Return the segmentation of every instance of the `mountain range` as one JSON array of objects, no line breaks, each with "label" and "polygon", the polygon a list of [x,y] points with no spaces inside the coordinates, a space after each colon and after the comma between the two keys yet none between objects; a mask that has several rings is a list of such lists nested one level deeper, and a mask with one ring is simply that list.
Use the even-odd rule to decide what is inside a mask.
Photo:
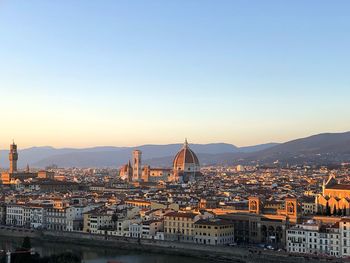
[{"label": "mountain range", "polygon": [[[245,147],[236,147],[235,145],[224,143],[200,144],[190,144],[191,149],[197,154],[202,165],[227,164],[271,164],[277,162],[287,164],[332,164],[342,162],[350,162],[350,132],[343,133],[328,133],[320,134],[294,140],[284,143],[270,143]],[[54,164],[60,167],[118,167],[130,160],[132,152],[135,148],[141,150],[143,154],[143,162],[153,166],[170,167],[175,154],[181,149],[182,144],[169,144],[167,145],[145,145],[134,147],[115,147],[109,146],[78,149],[71,148],[35,147],[19,150],[19,161],[18,165],[21,169],[28,164],[32,167],[42,168]],[[8,150],[0,150],[0,166],[4,168],[8,168]]]}]

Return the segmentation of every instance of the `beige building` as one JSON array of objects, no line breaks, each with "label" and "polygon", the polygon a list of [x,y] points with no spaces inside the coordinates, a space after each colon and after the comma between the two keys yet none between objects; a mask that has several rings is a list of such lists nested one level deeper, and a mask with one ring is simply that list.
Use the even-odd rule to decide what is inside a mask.
[{"label": "beige building", "polygon": [[194,242],[198,244],[211,245],[225,245],[230,244],[234,242],[234,224],[228,221],[223,220],[219,219],[208,219],[206,220],[202,219],[194,222]]},{"label": "beige building", "polygon": [[97,209],[90,212],[86,212],[83,217],[84,219],[84,224],[83,231],[86,232],[96,234],[103,234],[107,229],[111,229],[113,228],[115,223],[112,220],[112,214],[110,214],[104,211],[99,211],[99,209]]},{"label": "beige building", "polygon": [[165,239],[168,240],[184,242],[193,242],[194,238],[194,223],[200,219],[200,215],[192,213],[180,212],[170,212],[164,216],[164,231]]}]

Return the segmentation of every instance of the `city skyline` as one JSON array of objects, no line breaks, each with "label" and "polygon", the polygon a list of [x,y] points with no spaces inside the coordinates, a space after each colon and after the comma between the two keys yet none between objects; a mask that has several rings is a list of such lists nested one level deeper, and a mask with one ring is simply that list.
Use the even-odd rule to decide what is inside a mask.
[{"label": "city skyline", "polygon": [[350,113],[347,100],[350,96],[348,63],[350,38],[348,32],[350,21],[347,11],[350,4],[344,0],[337,5],[321,1],[295,1],[286,5],[273,0],[248,4],[243,1],[223,1],[214,4],[210,1],[183,1],[179,4],[159,1],[114,2],[75,1],[45,2],[2,1],[0,5],[0,25],[0,44],[0,74],[1,118],[0,149],[7,149],[13,137],[23,148],[48,145],[58,147],[124,146],[177,143],[188,137],[194,143],[224,142],[244,146],[273,142],[282,142],[319,133],[350,131],[350,124],[346,121]]}]

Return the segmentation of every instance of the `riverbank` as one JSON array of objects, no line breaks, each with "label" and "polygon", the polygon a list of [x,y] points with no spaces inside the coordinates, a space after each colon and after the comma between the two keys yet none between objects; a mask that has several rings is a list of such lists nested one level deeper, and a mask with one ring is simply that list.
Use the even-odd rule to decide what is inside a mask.
[{"label": "riverbank", "polygon": [[172,255],[178,255],[206,259],[217,262],[257,263],[265,263],[269,262],[274,263],[299,263],[308,262],[312,263],[321,262],[350,262],[344,259],[331,259],[290,255],[286,253],[252,248],[211,246],[156,240],[140,239],[99,235],[93,235],[86,233],[66,232],[38,231],[28,230],[17,228],[10,228],[2,227],[0,230],[0,236],[9,237],[21,237],[28,236],[40,242],[46,242],[70,244],[87,247],[94,247],[135,251],[142,252],[156,253]]}]

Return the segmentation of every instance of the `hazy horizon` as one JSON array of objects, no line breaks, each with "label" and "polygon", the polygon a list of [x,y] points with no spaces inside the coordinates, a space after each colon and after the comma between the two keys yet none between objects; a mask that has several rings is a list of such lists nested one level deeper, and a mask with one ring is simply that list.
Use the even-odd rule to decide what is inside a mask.
[{"label": "hazy horizon", "polygon": [[[149,143],[134,145],[107,145],[109,144],[103,145],[90,145],[78,147],[71,146],[67,145],[63,146],[59,146],[59,147],[51,145],[31,145],[23,147],[19,144],[17,140],[13,140],[17,145],[19,150],[29,149],[30,148],[51,147],[57,149],[70,149],[68,148],[77,149],[95,148],[104,147],[118,147],[122,148],[123,147],[130,148],[144,146],[152,145],[156,146],[167,145],[182,144],[185,142],[179,142],[157,143]],[[299,139],[307,138],[311,136],[323,134],[341,134],[345,133],[350,132],[350,131],[341,131],[339,132],[323,132],[315,134],[311,134],[309,135],[296,138],[291,138],[290,140],[277,142],[279,141],[272,141],[246,145],[240,145],[233,143],[221,141],[209,142],[194,142],[190,141],[188,142],[190,145],[195,144],[201,145],[212,144],[229,144],[240,148],[258,146],[258,145],[275,144],[273,143],[282,144],[291,141]],[[7,148],[0,148],[0,150],[8,150],[10,145],[12,142],[8,144]]]},{"label": "hazy horizon", "polygon": [[179,143],[186,137],[193,143],[223,142],[243,146],[286,141],[325,132],[350,131],[348,99],[350,95],[349,49],[350,43],[349,1],[303,1],[284,2],[274,1],[215,1],[198,0],[170,2],[157,0],[119,1],[29,1],[6,0],[0,2],[0,73],[1,117],[0,148],[7,149],[13,138],[21,148],[46,145],[58,148],[67,147],[81,148],[99,145],[118,146]]}]

